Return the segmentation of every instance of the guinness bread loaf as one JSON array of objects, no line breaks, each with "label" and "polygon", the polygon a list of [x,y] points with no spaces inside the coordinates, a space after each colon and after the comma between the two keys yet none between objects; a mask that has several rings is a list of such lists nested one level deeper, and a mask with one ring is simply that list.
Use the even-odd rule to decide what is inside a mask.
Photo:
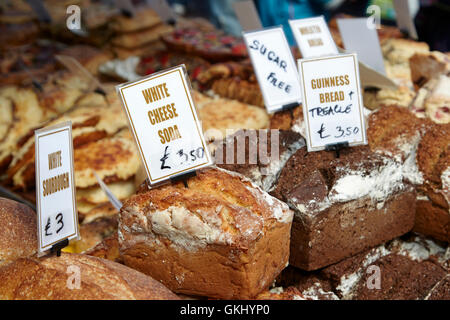
[{"label": "guinness bread loaf", "polygon": [[197,171],[196,176],[187,180],[187,188],[182,183],[170,184],[149,190],[145,185],[124,204],[119,215],[119,240],[121,257],[126,265],[143,272],[160,281],[174,292],[184,294],[226,299],[252,299],[269,287],[275,278],[287,265],[289,254],[290,231],[293,214],[285,204],[270,196],[239,174],[215,168],[210,168]]},{"label": "guinness bread loaf", "polygon": [[389,157],[370,151],[368,145],[342,149],[340,158],[336,158],[335,154],[327,151],[307,152],[306,148],[299,149],[287,162],[282,171],[272,194],[289,205],[295,211],[291,235],[290,265],[306,270],[314,270],[327,266],[410,231],[414,225],[415,202],[416,193],[414,187],[404,179],[402,164]]},{"label": "guinness bread loaf", "polygon": [[179,299],[179,298],[157,281],[135,270],[114,262],[86,255],[66,253],[63,252],[60,257],[52,256],[40,258],[22,258],[0,268],[0,300],[32,300],[36,299],[57,300],[157,300]]},{"label": "guinness bread loaf", "polygon": [[289,130],[262,130],[240,130],[217,143],[214,154],[215,162],[221,168],[239,173],[250,179],[253,183],[265,191],[269,192],[278,178],[280,172],[291,155],[301,147],[305,146],[305,142],[299,133]]}]

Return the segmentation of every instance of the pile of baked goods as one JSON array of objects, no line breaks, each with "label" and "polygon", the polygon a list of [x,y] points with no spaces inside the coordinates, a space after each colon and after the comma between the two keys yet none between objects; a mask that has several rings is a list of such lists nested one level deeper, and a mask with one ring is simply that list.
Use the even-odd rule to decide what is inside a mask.
[{"label": "pile of baked goods", "polygon": [[[266,112],[262,95],[242,39],[227,35],[201,19],[181,19],[170,25],[148,7],[136,7],[134,14],[94,0],[70,1],[88,9],[83,15],[85,31],[76,33],[61,27],[68,1],[44,0],[52,21],[43,22],[25,1],[6,1],[0,8],[0,187],[31,203],[35,203],[34,130],[66,121],[72,122],[76,195],[81,240],[71,242],[60,257],[37,255],[36,214],[32,209],[18,202],[0,197],[0,299],[280,299],[284,300],[375,299],[450,299],[450,55],[429,50],[428,44],[406,39],[397,28],[383,26],[378,32],[388,77],[398,84],[397,88],[363,88],[368,145],[343,149],[339,158],[329,151],[306,152],[302,106],[272,114]],[[184,182],[171,182],[158,187],[149,186],[120,102],[114,89],[115,85],[137,76],[143,76],[184,63],[193,86],[192,94],[209,148],[215,160],[215,165],[198,171]],[[98,81],[94,86],[83,71],[68,68],[59,62],[58,56],[72,57]],[[96,174],[124,205],[117,211],[100,187]],[[342,45],[336,22],[331,20],[330,29],[338,47]]]}]

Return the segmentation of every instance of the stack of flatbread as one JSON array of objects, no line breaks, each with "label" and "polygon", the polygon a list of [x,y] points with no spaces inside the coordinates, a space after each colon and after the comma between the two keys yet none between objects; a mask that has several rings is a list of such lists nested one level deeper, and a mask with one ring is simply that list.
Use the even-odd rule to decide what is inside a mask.
[{"label": "stack of flatbread", "polygon": [[[0,106],[2,113],[0,128],[2,139],[0,146],[2,159],[8,157],[8,164],[4,166],[2,183],[17,191],[33,191],[35,183],[34,129],[53,125],[71,120],[74,151],[74,162],[77,205],[81,226],[80,230],[84,235],[82,240],[73,244],[69,249],[78,252],[83,251],[95,245],[117,229],[117,210],[110,205],[105,193],[101,189],[95,176],[94,172],[105,182],[118,199],[124,200],[135,192],[134,179],[140,162],[133,139],[128,129],[125,115],[115,92],[109,86],[106,96],[93,92],[83,93],[80,82],[74,79],[58,78],[58,81],[52,81],[52,89],[56,100],[42,105],[40,96],[52,92],[44,86],[43,92],[35,92],[31,89],[11,87],[3,88],[0,92]],[[65,105],[67,109],[60,115],[47,120],[48,114],[53,114],[52,104],[60,106]],[[63,86],[68,82],[72,84],[67,87]],[[58,86],[61,90],[56,95]],[[55,113],[63,110],[59,109]]]},{"label": "stack of flatbread", "polygon": [[141,56],[155,49],[160,49],[164,47],[159,38],[163,35],[173,31],[173,27],[163,23],[157,14],[149,8],[141,8],[135,11],[136,13],[133,17],[118,16],[110,23],[110,27],[115,32],[115,36],[111,40],[112,47],[113,51],[119,59],[124,59],[130,56]]}]

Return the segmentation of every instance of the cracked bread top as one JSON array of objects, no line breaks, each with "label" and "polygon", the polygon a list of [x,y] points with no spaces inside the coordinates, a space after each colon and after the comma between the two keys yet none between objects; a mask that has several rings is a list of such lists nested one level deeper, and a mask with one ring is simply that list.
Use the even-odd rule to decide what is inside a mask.
[{"label": "cracked bread top", "polygon": [[341,203],[366,197],[370,197],[377,206],[382,205],[389,196],[406,189],[409,184],[405,181],[402,164],[390,157],[371,151],[368,145],[343,149],[338,159],[333,152],[323,151],[309,152],[304,148],[298,150],[287,162],[281,173],[273,193],[278,198],[288,203],[290,207],[295,208],[296,214],[313,216],[336,203]]},{"label": "cracked bread top", "polygon": [[197,171],[196,176],[187,180],[187,189],[181,182],[168,184],[149,190],[146,184],[142,185],[138,193],[127,200],[121,209],[119,223],[119,239],[122,250],[140,241],[155,243],[163,242],[170,245],[187,250],[195,250],[210,244],[229,246],[245,250],[254,242],[279,223],[292,223],[293,214],[285,204],[269,195],[254,185],[242,175],[217,168],[209,168]]}]

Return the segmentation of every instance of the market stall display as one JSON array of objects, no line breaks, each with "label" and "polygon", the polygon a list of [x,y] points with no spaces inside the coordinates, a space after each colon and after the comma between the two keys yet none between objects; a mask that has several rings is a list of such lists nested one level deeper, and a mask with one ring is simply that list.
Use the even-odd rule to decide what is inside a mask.
[{"label": "market stall display", "polygon": [[[31,207],[0,197],[0,299],[244,299],[283,300],[450,299],[450,203],[450,59],[448,53],[432,51],[426,43],[409,39],[396,27],[384,26],[377,30],[387,75],[397,86],[362,86],[363,121],[367,128],[368,145],[333,151],[308,152],[306,147],[307,131],[302,104],[290,105],[273,114],[268,112],[242,37],[228,35],[203,19],[181,18],[168,22],[147,6],[136,6],[134,14],[95,0],[73,1],[69,4],[90,7],[82,14],[84,30],[77,33],[65,27],[67,1],[44,0],[52,21],[43,22],[25,1],[8,1],[0,6],[0,189],[32,204],[36,203],[35,160],[35,130],[68,121],[72,124],[76,201],[81,239],[71,241],[60,256],[37,257],[36,213]],[[213,166],[197,170],[194,176],[150,186],[128,120],[114,86],[181,65],[185,65],[192,87],[191,92],[207,147],[215,161]],[[83,270],[82,290],[72,291],[66,288],[66,270],[71,265]],[[369,288],[368,267],[381,269],[383,281],[379,290]],[[329,21],[330,31],[338,48],[343,46],[336,20]],[[67,68],[57,56],[71,57],[79,63],[79,69]],[[99,177],[123,207],[114,206],[99,182]],[[298,51],[292,47],[295,57],[302,58]],[[167,108],[159,116],[167,117]]]}]

